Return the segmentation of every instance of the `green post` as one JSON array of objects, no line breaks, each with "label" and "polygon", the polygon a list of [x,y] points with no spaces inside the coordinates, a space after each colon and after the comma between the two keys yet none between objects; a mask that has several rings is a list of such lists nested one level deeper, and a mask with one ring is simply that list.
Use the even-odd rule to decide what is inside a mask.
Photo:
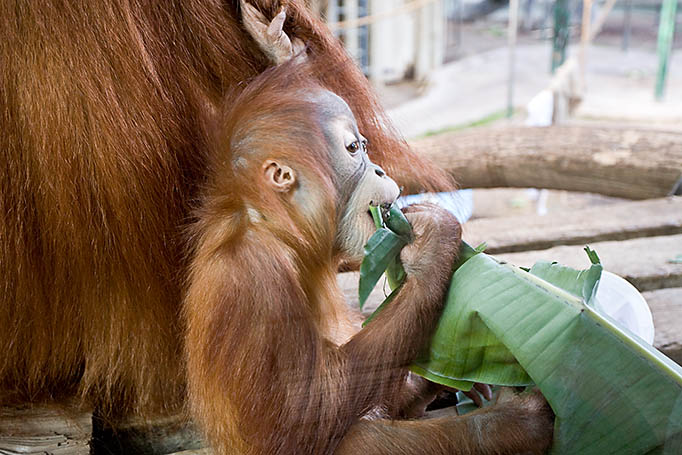
[{"label": "green post", "polygon": [[511,118],[513,116],[514,108],[513,97],[514,91],[515,69],[515,54],[517,38],[519,1],[517,0],[509,0],[509,7],[508,40],[509,55],[508,78],[507,112],[506,114],[507,118]]},{"label": "green post", "polygon": [[551,62],[551,72],[554,73],[557,68],[565,61],[566,53],[566,49],[569,39],[570,34],[569,25],[570,16],[569,5],[569,0],[556,0],[554,6],[554,25],[553,48]]},{"label": "green post", "polygon": [[662,0],[658,37],[658,45],[657,50],[659,62],[655,91],[655,98],[660,101],[663,97],[668,66],[669,56],[670,56],[674,34],[677,0]]}]

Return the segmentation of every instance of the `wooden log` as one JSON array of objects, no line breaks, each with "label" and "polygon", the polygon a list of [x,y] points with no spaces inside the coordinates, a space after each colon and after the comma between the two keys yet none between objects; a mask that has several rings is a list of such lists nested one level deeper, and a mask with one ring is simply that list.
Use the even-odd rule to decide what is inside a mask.
[{"label": "wooden log", "polygon": [[32,454],[65,455],[86,455],[90,453],[89,443],[92,430],[92,414],[67,405],[62,408],[56,407],[6,407],[0,408],[0,454]]},{"label": "wooden log", "polygon": [[589,192],[630,199],[644,199],[662,197],[671,193],[682,175],[682,134],[678,133],[629,128],[578,126],[555,126],[546,128],[528,127],[478,128],[465,131],[448,133],[415,141],[411,145],[419,152],[452,174],[463,188],[530,187]]},{"label": "wooden log", "polygon": [[630,201],[611,205],[567,211],[556,214],[477,219],[468,222],[463,226],[464,239],[470,244],[475,246],[483,242],[487,243],[486,253],[495,254],[544,249],[559,245],[578,245],[613,240],[626,240],[634,238],[677,234],[682,233],[682,196],[642,201]]}]

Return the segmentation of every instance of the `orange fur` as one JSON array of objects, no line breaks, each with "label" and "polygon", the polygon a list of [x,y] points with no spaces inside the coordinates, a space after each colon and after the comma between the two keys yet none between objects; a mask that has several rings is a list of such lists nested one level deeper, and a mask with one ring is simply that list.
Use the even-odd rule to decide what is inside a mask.
[{"label": "orange fur", "polygon": [[[517,404],[463,418],[454,417],[414,422],[362,419],[368,415],[400,416],[421,400],[407,395],[407,368],[430,337],[439,315],[459,243],[460,228],[453,216],[435,206],[407,209],[408,216],[416,223],[417,240],[402,252],[408,279],[395,300],[379,314],[369,326],[349,337],[334,338],[334,326],[352,326],[351,317],[343,312],[344,304],[335,276],[341,257],[335,242],[344,191],[357,191],[335,180],[331,167],[332,156],[305,90],[314,87],[301,67],[287,63],[260,76],[235,99],[230,99],[227,117],[217,128],[224,133],[214,148],[212,172],[207,182],[193,231],[194,246],[184,311],[187,328],[186,345],[189,404],[217,454],[370,453],[514,453],[519,450],[542,451],[551,439],[551,416],[540,403],[535,414]],[[268,159],[281,160],[314,181],[303,193],[304,201],[267,187],[261,164]],[[483,438],[484,424],[497,433]],[[534,425],[540,429],[534,433],[527,430]]]},{"label": "orange fur", "polygon": [[[184,230],[199,186],[207,178],[206,143],[202,130],[207,105],[221,100],[226,90],[240,88],[268,66],[265,58],[239,24],[238,2],[128,0],[124,1],[66,2],[50,0],[42,2],[3,2],[0,6],[0,131],[0,272],[4,278],[0,304],[0,326],[7,328],[0,340],[0,385],[5,395],[33,401],[77,394],[98,405],[139,413],[177,409],[184,395],[181,324],[177,316],[186,274]],[[319,20],[312,18],[299,1],[285,1],[289,15],[285,29],[309,41],[316,80],[345,96],[358,113],[366,135],[392,152],[379,157],[408,187],[448,185],[441,175],[433,178],[430,167],[421,164],[392,132],[381,127],[385,120],[364,79]],[[281,2],[262,0],[255,4],[271,17]]]}]

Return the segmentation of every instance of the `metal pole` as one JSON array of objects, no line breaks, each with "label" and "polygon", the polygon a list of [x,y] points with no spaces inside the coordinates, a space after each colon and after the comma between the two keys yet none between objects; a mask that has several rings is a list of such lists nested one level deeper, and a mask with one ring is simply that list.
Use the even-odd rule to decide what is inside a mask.
[{"label": "metal pole", "polygon": [[625,0],[624,22],[623,27],[622,50],[627,51],[629,47],[630,40],[632,27],[631,24],[631,17],[633,5],[633,0]]},{"label": "metal pole", "polygon": [[[357,27],[344,30],[344,42],[346,50],[353,58],[357,62],[359,63],[360,54],[359,43],[359,31]],[[354,21],[358,19],[358,0],[345,0],[343,3],[344,20]]]},{"label": "metal pole", "polygon": [[460,51],[462,51],[463,47],[463,0],[457,0],[457,35],[458,33],[457,40],[458,46],[460,47]]},{"label": "metal pole", "polygon": [[549,0],[544,0],[544,13],[542,23],[542,31],[541,38],[546,39],[550,38],[549,28],[550,14],[551,16],[553,6]]},{"label": "metal pole", "polygon": [[671,51],[675,25],[677,0],[662,0],[658,37],[658,46],[657,50],[659,61],[655,92],[655,97],[659,102],[663,98],[669,58]]},{"label": "metal pole", "polygon": [[513,99],[515,68],[515,52],[517,37],[519,0],[510,0],[509,7],[508,39],[509,55],[508,82],[507,113],[508,118],[512,117],[514,109]]},{"label": "metal pole", "polygon": [[532,18],[531,13],[532,15],[533,4],[534,0],[525,0],[523,7],[523,18],[521,24],[522,30],[526,31],[532,29]]},{"label": "metal pole", "polygon": [[580,79],[581,87],[586,87],[586,67],[587,49],[590,43],[591,20],[592,0],[583,0],[582,24],[581,29],[581,39],[579,63],[580,71]]},{"label": "metal pole", "polygon": [[569,4],[569,0],[556,0],[554,7],[554,26],[553,47],[551,63],[551,68],[552,74],[565,61],[566,53],[566,48],[570,37],[569,22],[570,17]]}]

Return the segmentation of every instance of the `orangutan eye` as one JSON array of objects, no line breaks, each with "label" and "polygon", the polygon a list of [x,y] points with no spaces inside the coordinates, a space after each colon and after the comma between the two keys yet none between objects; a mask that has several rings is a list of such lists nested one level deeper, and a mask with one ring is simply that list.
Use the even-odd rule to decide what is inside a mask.
[{"label": "orangutan eye", "polygon": [[361,147],[361,146],[360,142],[356,140],[347,146],[346,145],[346,149],[352,154],[355,154]]}]

